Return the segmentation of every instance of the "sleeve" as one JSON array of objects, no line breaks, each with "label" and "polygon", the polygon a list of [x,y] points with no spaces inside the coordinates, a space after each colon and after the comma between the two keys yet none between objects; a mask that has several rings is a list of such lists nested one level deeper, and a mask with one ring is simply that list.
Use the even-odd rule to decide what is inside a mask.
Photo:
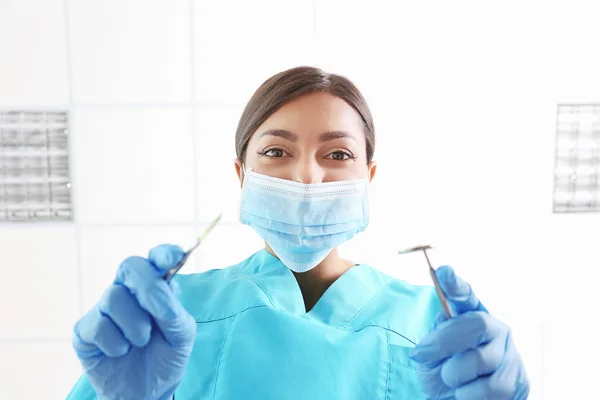
[{"label": "sleeve", "polygon": [[67,395],[66,400],[96,400],[97,398],[95,391],[89,381],[84,374],[79,379],[71,390],[69,394]]}]

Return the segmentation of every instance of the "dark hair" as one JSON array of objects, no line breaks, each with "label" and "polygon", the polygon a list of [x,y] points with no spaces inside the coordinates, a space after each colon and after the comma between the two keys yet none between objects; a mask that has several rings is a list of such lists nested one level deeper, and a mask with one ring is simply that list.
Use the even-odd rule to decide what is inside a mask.
[{"label": "dark hair", "polygon": [[366,141],[366,148],[367,162],[372,161],[375,143],[375,134],[374,125],[371,113],[365,100],[360,92],[352,82],[343,76],[327,73],[320,69],[306,66],[301,66],[278,73],[267,80],[259,87],[249,101],[244,110],[239,121],[236,133],[236,153],[239,160],[244,161],[249,140],[260,125],[271,115],[288,102],[302,95],[317,92],[326,92],[342,99],[356,111],[363,121]]}]

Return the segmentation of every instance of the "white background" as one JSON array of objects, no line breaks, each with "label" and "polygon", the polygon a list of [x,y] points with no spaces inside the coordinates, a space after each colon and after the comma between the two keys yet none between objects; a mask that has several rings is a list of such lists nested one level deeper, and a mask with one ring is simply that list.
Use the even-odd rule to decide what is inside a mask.
[{"label": "white background", "polygon": [[75,223],[0,224],[0,399],[63,399],[81,372],[69,342],[74,322],[97,301],[122,259],[130,255],[145,255],[152,246],[167,242],[188,246],[206,223],[222,210],[226,220],[201,248],[184,272],[220,268],[237,263],[262,245],[251,230],[236,223],[239,184],[233,170],[235,128],[245,102],[262,81],[285,68],[306,64],[348,76],[360,87],[370,104],[376,121],[378,173],[372,189],[372,226],[343,251],[396,277],[427,282],[422,256],[396,256],[397,249],[427,242],[439,247],[432,255],[437,264],[449,263],[472,285],[489,309],[499,318],[511,325],[532,381],[531,399],[589,399],[597,393],[598,341],[596,271],[600,263],[599,214],[552,215],[555,126],[557,103],[600,102],[599,7],[595,1],[407,1],[255,0],[251,1],[125,0],[0,0],[0,110],[57,109],[70,111],[70,137]]}]

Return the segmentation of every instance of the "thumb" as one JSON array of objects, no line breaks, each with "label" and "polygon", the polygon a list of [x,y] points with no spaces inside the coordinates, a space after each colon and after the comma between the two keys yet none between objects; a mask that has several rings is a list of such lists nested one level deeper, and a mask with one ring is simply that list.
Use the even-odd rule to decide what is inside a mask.
[{"label": "thumb", "polygon": [[125,286],[135,298],[142,309],[148,312],[168,343],[175,347],[186,348],[193,343],[196,331],[196,322],[177,297],[177,285],[170,284],[163,280],[161,274],[157,273],[158,267],[148,260],[140,257],[129,257],[120,265],[114,283]]},{"label": "thumb", "polygon": [[163,244],[155,247],[150,250],[148,260],[157,268],[163,272],[173,267],[184,257],[185,253],[179,246],[167,244]]},{"label": "thumb", "polygon": [[[160,320],[156,319],[156,323],[167,341],[172,345],[187,345],[193,341],[196,333],[196,323],[194,318],[187,312],[178,299],[181,293],[181,290],[175,278],[168,283],[171,290],[171,296],[173,296],[172,306],[178,316],[176,318],[165,320]],[[161,275],[174,266],[185,256],[185,252],[179,246],[167,244],[162,244],[151,249],[149,253],[148,259],[153,266],[160,270]]]},{"label": "thumb", "polygon": [[483,306],[468,283],[456,275],[453,269],[449,266],[444,266],[437,269],[435,273],[442,290],[449,301],[458,315],[471,311],[487,311]]}]

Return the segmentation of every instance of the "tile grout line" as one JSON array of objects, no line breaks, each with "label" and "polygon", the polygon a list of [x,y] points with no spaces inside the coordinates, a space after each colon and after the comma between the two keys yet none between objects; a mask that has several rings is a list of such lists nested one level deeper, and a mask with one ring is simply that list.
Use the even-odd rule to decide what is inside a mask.
[{"label": "tile grout line", "polygon": [[83,275],[81,249],[81,229],[80,225],[77,221],[77,215],[76,208],[77,202],[74,195],[78,189],[73,166],[76,158],[74,150],[72,123],[74,107],[74,93],[72,73],[72,59],[70,43],[69,10],[70,3],[69,0],[63,0],[64,23],[65,31],[65,46],[66,62],[68,101],[67,109],[68,113],[69,149],[69,173],[71,184],[71,208],[74,226],[75,244],[75,255],[78,289],[78,299],[79,317],[83,316],[84,312]]},{"label": "tile grout line", "polygon": [[[78,223],[76,224],[72,221],[53,221],[34,223],[27,223],[27,225],[18,223],[0,223],[0,228],[8,230],[13,229],[30,229],[34,228],[39,229],[48,229],[69,227],[77,225],[79,229],[122,229],[145,228],[153,228],[170,227],[175,228],[196,227],[200,228],[208,224],[212,221],[206,220],[198,220],[185,222],[180,221],[166,222],[129,223]],[[233,227],[243,225],[238,221],[221,221],[218,226],[224,226]]]},{"label": "tile grout line", "polygon": [[189,20],[189,32],[190,78],[191,119],[192,147],[192,170],[193,202],[194,226],[195,234],[198,235],[198,225],[200,216],[199,203],[199,196],[198,159],[198,145],[197,118],[196,93],[196,70],[195,47],[195,20],[194,15],[195,9],[194,4],[194,0],[189,0],[188,4]]},{"label": "tile grout line", "polygon": [[68,337],[42,337],[22,338],[24,337],[18,338],[12,338],[0,338],[0,344],[7,344],[30,343],[37,343],[41,344],[50,343],[61,343],[70,342],[72,339]]},{"label": "tile grout line", "polygon": [[540,389],[540,398],[544,400],[545,384],[545,360],[546,338],[546,325],[545,320],[542,324],[541,329],[540,335],[541,333],[541,350],[540,381],[539,385]]},{"label": "tile grout line", "polygon": [[313,38],[317,39],[316,38],[317,34],[317,18],[318,0],[312,0],[313,16]]},{"label": "tile grout line", "polygon": [[[193,172],[193,195],[194,203],[193,207],[194,213],[194,218],[193,229],[196,237],[200,235],[203,222],[200,219],[201,210],[200,209],[200,196],[199,161],[198,157],[200,144],[198,128],[198,108],[203,105],[209,107],[211,106],[197,101],[196,53],[195,8],[195,0],[189,0],[189,5],[190,61],[190,77],[191,97],[192,139],[192,154],[193,158],[192,162]],[[193,266],[193,272],[199,271],[200,267],[200,256],[196,252]],[[225,105],[220,103],[219,108]]]},{"label": "tile grout line", "polygon": [[73,100],[74,96],[73,93],[72,70],[72,61],[70,43],[69,11],[70,0],[64,0],[63,5],[65,33],[65,52],[66,56],[67,88],[67,94],[68,92],[66,108],[70,109],[73,108]]},{"label": "tile grout line", "polygon": [[241,103],[203,102],[191,101],[180,103],[126,103],[92,103],[68,104],[50,106],[46,105],[26,105],[10,107],[0,106],[0,111],[13,111],[16,109],[24,111],[38,111],[42,109],[49,111],[63,111],[69,109],[79,110],[80,109],[116,109],[120,110],[139,109],[145,110],[166,109],[186,109],[200,107],[221,107],[225,108],[234,107],[240,107]]}]

